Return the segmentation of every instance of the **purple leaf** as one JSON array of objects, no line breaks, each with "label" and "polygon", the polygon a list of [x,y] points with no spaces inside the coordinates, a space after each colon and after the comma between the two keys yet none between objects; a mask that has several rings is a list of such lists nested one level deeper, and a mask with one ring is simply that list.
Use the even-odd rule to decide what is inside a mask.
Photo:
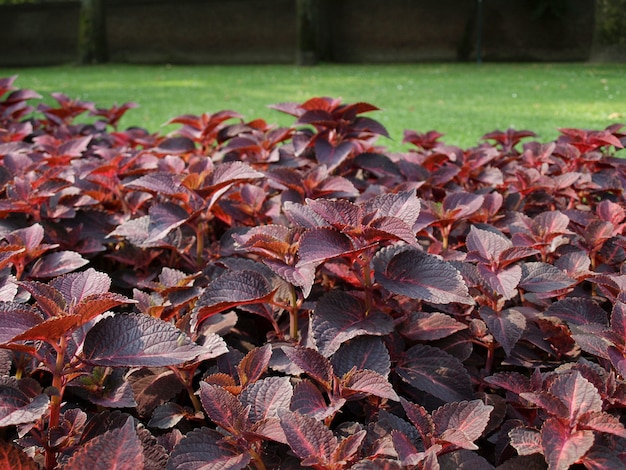
[{"label": "purple leaf", "polygon": [[626,438],[626,428],[620,421],[619,417],[611,415],[605,412],[591,412],[580,417],[578,424],[579,427],[593,430],[602,433],[607,433]]},{"label": "purple leaf", "polygon": [[345,403],[345,399],[336,400],[332,405],[329,405],[319,389],[314,383],[309,380],[304,380],[295,386],[290,403],[289,409],[298,413],[312,417],[318,420],[322,420],[332,415]]},{"label": "purple leaf", "polygon": [[410,247],[394,245],[380,250],[376,255],[373,261],[377,281],[384,287],[392,293],[404,295],[410,298],[440,304],[445,304],[454,302],[471,305],[475,302],[469,295],[468,290],[460,273],[449,263],[426,253]]},{"label": "purple leaf", "polygon": [[[84,360],[95,365],[118,367],[141,366],[154,367],[174,365],[193,360],[197,357],[208,352],[202,347],[194,343],[180,330],[170,323],[144,314],[134,315],[120,314],[100,320],[86,335],[83,350]],[[213,351],[216,356],[227,351],[224,343],[219,351]]]},{"label": "purple leaf", "polygon": [[467,326],[446,314],[438,312],[412,312],[402,324],[399,330],[400,334],[409,339],[419,341],[431,341],[447,337],[456,332],[467,328]]},{"label": "purple leaf", "polygon": [[238,449],[231,449],[220,443],[218,441],[222,436],[210,429],[206,428],[199,428],[188,432],[184,438],[178,443],[171,454],[167,464],[167,470],[193,469],[200,470],[220,469],[237,470],[241,470],[247,467],[252,458],[249,452]]},{"label": "purple leaf", "polygon": [[504,269],[493,270],[488,266],[480,263],[477,267],[478,273],[487,286],[506,300],[513,298],[517,293],[517,288],[522,276],[522,268],[518,265],[514,265]]},{"label": "purple leaf", "polygon": [[367,430],[361,430],[342,439],[339,443],[339,445],[334,454],[333,459],[337,462],[351,461],[361,446],[367,434]]},{"label": "purple leaf", "polygon": [[86,469],[101,470],[108,470],[114,468],[142,468],[144,464],[143,448],[135,430],[135,425],[132,417],[128,417],[126,423],[120,428],[113,429],[95,437],[80,447],[63,468],[70,470],[82,470]]},{"label": "purple leaf", "polygon": [[269,418],[276,418],[280,410],[288,409],[293,395],[293,388],[288,377],[267,377],[249,385],[243,390],[240,396],[240,401],[246,406],[250,406],[249,419],[253,422],[257,422]]},{"label": "purple leaf", "polygon": [[14,470],[40,470],[40,465],[37,463],[23,451],[16,446],[3,440],[4,441],[0,441],[0,467],[2,468]]},{"label": "purple leaf", "polygon": [[487,230],[479,229],[472,225],[466,239],[466,245],[469,252],[474,252],[482,259],[481,261],[488,264],[499,260],[501,254],[507,249],[513,246],[511,241],[503,235]]},{"label": "purple leaf", "polygon": [[573,325],[583,325],[593,323],[604,325],[608,324],[607,314],[594,300],[587,298],[565,298],[551,304],[544,313],[545,316],[554,316]]},{"label": "purple leaf", "polygon": [[519,287],[529,292],[542,293],[549,293],[567,288],[573,286],[576,282],[559,269],[549,264],[540,262],[529,262],[522,265],[522,279],[520,280]]},{"label": "purple leaf", "polygon": [[569,425],[555,418],[549,418],[544,423],[541,430],[541,439],[545,457],[550,469],[553,470],[567,470],[575,463],[584,456],[594,443],[594,435],[593,431],[587,430],[572,430]]},{"label": "purple leaf", "polygon": [[355,146],[349,141],[345,141],[336,146],[334,146],[326,140],[322,139],[317,139],[315,143],[315,155],[316,159],[320,165],[325,165],[329,171],[332,171],[338,167],[350,154]]},{"label": "purple leaf", "polygon": [[612,345],[608,346],[608,355],[611,362],[617,373],[623,376],[626,374],[626,354],[620,349]]},{"label": "purple leaf", "polygon": [[86,297],[96,294],[101,294],[109,291],[111,284],[111,279],[107,274],[95,271],[92,267],[85,271],[66,274],[55,278],[48,284],[61,292],[67,304],[76,305]]},{"label": "purple leaf", "polygon": [[0,427],[5,427],[34,422],[40,419],[48,409],[50,400],[46,394],[41,394],[31,398],[16,385],[6,384],[0,384]]},{"label": "purple leaf", "polygon": [[591,412],[598,412],[602,411],[603,405],[602,398],[594,385],[581,375],[577,370],[576,372],[559,374],[550,385],[550,391],[554,396],[559,397],[566,406],[569,413],[568,417],[571,423],[575,423],[581,416]]},{"label": "purple leaf", "polygon": [[445,440],[463,448],[475,450],[479,448],[472,442],[480,438],[488,423],[493,406],[484,404],[481,400],[467,401],[448,403],[435,410],[432,414],[432,419],[440,439]]},{"label": "purple leaf", "polygon": [[250,425],[248,418],[248,411],[235,396],[220,386],[209,384],[205,382],[200,382],[200,397],[202,405],[208,416],[214,423],[223,428],[234,435],[241,435]]},{"label": "purple leaf", "polygon": [[526,327],[526,317],[520,312],[514,308],[507,309],[497,312],[488,307],[484,306],[480,308],[480,315],[494,337],[503,348],[508,356],[517,342],[521,337]]},{"label": "purple leaf", "polygon": [[156,194],[175,196],[189,191],[181,184],[185,176],[164,172],[162,173],[149,173],[125,184],[127,188],[147,191]]},{"label": "purple leaf", "polygon": [[34,327],[42,322],[43,318],[38,311],[29,305],[15,302],[0,302],[0,343],[5,343],[9,342],[15,337]]},{"label": "purple leaf", "polygon": [[272,297],[274,292],[265,277],[260,272],[248,270],[239,271],[229,270],[209,283],[198,300],[194,310],[196,327],[205,319],[214,314],[230,308],[248,304],[261,303]]},{"label": "purple leaf", "polygon": [[287,218],[294,226],[309,229],[328,225],[328,222],[320,215],[309,206],[293,202],[286,201],[282,208],[283,212]]},{"label": "purple leaf", "polygon": [[299,242],[298,253],[299,260],[297,264],[298,267],[309,264],[318,265],[330,259],[350,253],[355,249],[352,243],[346,235],[334,229],[325,227],[321,227],[307,230],[301,237]]},{"label": "purple leaf", "polygon": [[335,353],[343,343],[354,337],[362,335],[385,335],[393,331],[394,327],[393,319],[386,314],[378,311],[368,313],[363,302],[357,298],[343,291],[331,291],[323,296],[317,304],[313,315],[312,326],[313,332],[319,352],[324,356],[328,357]]},{"label": "purple leaf", "polygon": [[71,272],[76,270],[87,264],[89,261],[82,257],[79,253],[72,251],[61,251],[47,254],[35,262],[29,272],[30,277],[35,278],[50,278]]},{"label": "purple leaf", "polygon": [[311,209],[325,220],[327,225],[331,225],[339,229],[358,227],[362,225],[363,211],[361,207],[354,204],[347,200],[341,199],[337,200],[319,199],[313,200],[307,198],[307,204]]},{"label": "purple leaf", "polygon": [[431,416],[423,406],[410,402],[403,398],[400,399],[401,404],[408,418],[417,430],[425,446],[430,447],[430,445],[435,433],[435,425]]},{"label": "purple leaf", "polygon": [[404,359],[396,366],[396,372],[401,378],[414,387],[429,393],[444,401],[463,401],[472,397],[472,389],[470,376],[464,366],[459,360],[442,350],[431,346],[418,344],[407,350]]},{"label": "purple leaf", "polygon": [[272,354],[272,349],[270,344],[267,344],[261,347],[256,348],[249,352],[241,361],[237,367],[240,383],[244,388],[247,384],[256,382],[267,370]]},{"label": "purple leaf", "polygon": [[299,347],[295,348],[285,348],[284,351],[287,357],[304,372],[319,383],[324,386],[326,390],[331,390],[333,378],[333,369],[329,360],[314,349],[308,348]]},{"label": "purple leaf", "polygon": [[391,365],[389,353],[382,339],[378,337],[368,336],[359,336],[341,345],[339,349],[332,357],[331,361],[335,372],[338,376],[342,376],[353,368],[373,370],[383,376],[388,376],[390,371]]},{"label": "purple leaf", "polygon": [[421,207],[420,201],[416,196],[416,192],[414,189],[409,191],[403,191],[396,193],[386,193],[367,200],[363,205],[363,210],[367,217],[373,220],[384,217],[391,217],[399,219],[406,223],[410,228],[414,225],[420,213]]},{"label": "purple leaf", "polygon": [[173,427],[188,414],[183,407],[173,402],[169,402],[159,406],[155,409],[147,426],[162,429],[169,429]]},{"label": "purple leaf", "polygon": [[333,434],[323,423],[312,418],[295,412],[285,412],[280,417],[281,423],[288,443],[294,453],[304,461],[305,460],[323,465],[332,462],[333,455],[338,446],[337,438]]},{"label": "purple leaf", "polygon": [[167,234],[187,221],[189,214],[180,205],[172,203],[161,203],[150,207],[149,211],[148,237],[138,246],[152,246],[156,243],[161,241]]},{"label": "purple leaf", "polygon": [[484,196],[477,194],[462,192],[455,192],[451,193],[448,193],[443,200],[442,208],[445,214],[453,214],[454,220],[460,220],[469,216],[480,209],[484,200]]},{"label": "purple leaf", "polygon": [[541,439],[541,434],[537,429],[526,427],[517,427],[508,432],[509,435],[511,446],[515,448],[519,455],[531,455],[537,453],[543,453],[543,449]]},{"label": "purple leaf", "polygon": [[370,395],[381,397],[396,401],[399,401],[399,398],[392,386],[386,378],[376,372],[369,370],[355,370],[357,371],[347,373],[342,379],[342,385],[344,388],[342,395],[348,399],[353,398],[355,394],[358,399]]},{"label": "purple leaf", "polygon": [[420,462],[424,460],[424,452],[419,452],[411,440],[406,435],[399,431],[394,429],[390,433],[394,449],[397,453],[398,459],[403,468],[412,467],[417,466]]}]

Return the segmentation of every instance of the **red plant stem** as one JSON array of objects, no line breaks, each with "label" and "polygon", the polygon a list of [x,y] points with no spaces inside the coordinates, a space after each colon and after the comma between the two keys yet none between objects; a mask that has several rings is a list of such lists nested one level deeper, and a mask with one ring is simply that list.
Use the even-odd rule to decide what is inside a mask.
[{"label": "red plant stem", "polygon": [[294,341],[298,341],[299,336],[298,329],[298,302],[296,289],[294,285],[290,284],[290,307],[289,311],[290,319],[290,336]]},{"label": "red plant stem", "polygon": [[[55,366],[53,372],[52,387],[57,391],[50,397],[50,413],[48,429],[53,429],[59,425],[60,411],[64,389],[63,378],[63,374],[65,363],[65,349],[67,345],[65,337],[61,337],[58,344],[54,346],[57,354]],[[45,464],[47,470],[53,470],[56,466],[56,452],[46,445],[45,454]]]},{"label": "red plant stem", "polygon": [[363,280],[364,284],[365,301],[365,305],[366,309],[365,313],[366,317],[370,312],[372,308],[373,301],[372,296],[373,295],[372,288],[372,276],[369,257],[363,256],[362,261]]},{"label": "red plant stem", "polygon": [[250,448],[249,451],[251,455],[254,462],[255,468],[258,470],[266,470],[266,467],[261,457],[258,452],[257,453],[254,449]]}]

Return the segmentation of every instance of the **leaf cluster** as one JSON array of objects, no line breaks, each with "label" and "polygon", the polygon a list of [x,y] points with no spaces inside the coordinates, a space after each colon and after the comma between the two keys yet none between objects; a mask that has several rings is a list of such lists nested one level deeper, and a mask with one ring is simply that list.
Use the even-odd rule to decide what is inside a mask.
[{"label": "leaf cluster", "polygon": [[116,128],[123,114],[137,105],[129,103],[105,109],[55,92],[56,105],[31,105],[40,95],[14,87],[15,76],[0,80],[0,463],[11,468],[200,468],[435,469],[626,468],[626,341],[626,164],[616,155],[626,142],[618,124],[601,131],[563,128],[556,142],[537,143],[531,131],[493,131],[468,150],[444,144],[440,133],[405,131],[406,152],[392,153],[376,143],[388,131],[367,115],[376,106],[323,97],[273,107],[296,118],[292,127],[279,128],[261,120],[246,121],[234,110],[172,118],[179,128],[168,134]]}]

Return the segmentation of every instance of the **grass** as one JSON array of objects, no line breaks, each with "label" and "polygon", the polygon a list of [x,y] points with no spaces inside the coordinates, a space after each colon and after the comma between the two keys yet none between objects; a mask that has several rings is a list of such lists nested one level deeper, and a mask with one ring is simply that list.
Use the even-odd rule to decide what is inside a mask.
[{"label": "grass", "polygon": [[268,105],[284,101],[303,101],[314,96],[342,97],[344,102],[367,101],[382,109],[369,115],[386,126],[393,140],[380,142],[395,150],[404,148],[401,144],[404,128],[423,132],[434,129],[445,134],[445,143],[467,147],[475,145],[485,133],[498,129],[529,129],[537,133],[540,141],[555,139],[561,126],[600,129],[616,122],[626,122],[626,64],[443,64],[361,65],[326,65],[302,67],[283,65],[247,66],[158,66],[112,65],[84,67],[67,66],[44,68],[0,69],[0,76],[19,74],[18,87],[33,89],[44,95],[58,90],[74,98],[95,101],[100,107],[135,100],[141,107],[129,111],[122,122],[122,126],[139,125],[152,131],[165,130],[161,126],[169,119],[181,114],[198,114],[228,109],[242,113],[246,119],[262,118],[281,125],[292,124],[292,118],[267,108]]}]

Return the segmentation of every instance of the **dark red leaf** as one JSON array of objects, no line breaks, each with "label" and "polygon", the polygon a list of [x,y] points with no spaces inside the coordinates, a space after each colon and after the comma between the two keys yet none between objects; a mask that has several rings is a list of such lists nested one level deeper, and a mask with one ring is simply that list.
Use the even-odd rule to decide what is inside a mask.
[{"label": "dark red leaf", "polygon": [[18,387],[17,382],[15,385],[5,383],[0,385],[0,427],[4,427],[35,422],[41,418],[48,410],[50,400],[46,394],[40,394],[33,397],[28,395]]},{"label": "dark red leaf", "polygon": [[85,271],[66,274],[55,278],[48,284],[61,292],[67,304],[76,305],[86,297],[96,294],[101,294],[109,291],[111,284],[111,279],[107,274],[95,271],[92,267]]},{"label": "dark red leaf", "polygon": [[400,334],[412,340],[425,341],[431,341],[447,337],[456,332],[468,328],[466,325],[443,313],[437,312],[412,312],[402,324],[399,330]]},{"label": "dark red leaf", "polygon": [[143,314],[133,315],[119,314],[102,319],[87,333],[83,347],[84,360],[95,365],[118,367],[140,366],[155,367],[173,365],[192,360],[201,355],[211,352],[216,356],[227,351],[225,345],[212,351],[208,351],[204,348],[194,343],[181,331],[170,323]]},{"label": "dark red leaf", "polygon": [[219,426],[230,432],[232,435],[241,435],[251,424],[248,419],[248,411],[234,395],[219,386],[201,382],[200,385],[200,398],[204,409],[210,419]]},{"label": "dark red leaf", "polygon": [[303,380],[294,387],[293,394],[290,403],[289,409],[298,413],[309,416],[318,420],[322,420],[334,414],[344,404],[345,399],[336,400],[332,405],[329,405],[319,388],[315,384],[309,380]]},{"label": "dark red leaf", "polygon": [[240,401],[246,406],[250,406],[249,419],[253,422],[257,422],[269,418],[277,418],[280,410],[284,410],[288,409],[293,395],[293,388],[288,377],[267,377],[251,384],[243,390],[240,396]]},{"label": "dark red leaf", "polygon": [[267,344],[262,347],[256,348],[249,352],[242,360],[237,367],[240,383],[242,387],[255,382],[266,372],[272,355],[272,348],[270,344]]},{"label": "dark red leaf", "polygon": [[207,428],[199,428],[188,432],[185,436],[176,446],[171,454],[167,464],[167,470],[176,470],[188,468],[199,469],[207,469],[214,468],[218,469],[239,470],[246,468],[251,459],[250,452],[230,448],[217,442],[221,437],[214,431]]},{"label": "dark red leaf", "polygon": [[313,332],[318,349],[322,355],[328,357],[335,353],[343,343],[357,336],[364,335],[376,335],[381,336],[390,333],[394,329],[393,319],[386,314],[378,311],[372,312],[367,312],[365,304],[356,297],[342,291],[331,291],[323,296],[318,302],[314,311],[312,323]]},{"label": "dark red leaf", "polygon": [[445,304],[453,302],[472,305],[474,301],[469,295],[468,289],[459,272],[450,264],[425,252],[406,246],[392,246],[380,250],[375,257],[373,263],[377,281],[384,287],[392,293],[404,295],[411,298],[439,304]]},{"label": "dark red leaf", "polygon": [[396,401],[399,401],[399,398],[392,386],[386,378],[376,372],[369,370],[355,370],[357,371],[347,373],[342,379],[342,388],[343,386],[342,396],[348,399],[359,399],[371,395]]},{"label": "dark red leaf", "polygon": [[79,253],[72,251],[60,251],[44,255],[34,263],[29,272],[30,277],[35,278],[51,278],[74,271],[88,264],[88,260],[82,257]]},{"label": "dark red leaf", "polygon": [[303,460],[310,462],[309,465],[314,462],[322,465],[333,462],[333,455],[339,445],[337,439],[333,434],[323,423],[307,416],[292,412],[285,412],[280,417],[281,423],[288,443],[294,453]]},{"label": "dark red leaf", "polygon": [[444,401],[462,401],[472,397],[472,389],[470,376],[461,362],[441,349],[426,345],[418,344],[408,349],[405,353],[405,358],[396,366],[396,373],[406,382],[419,389],[427,392]]},{"label": "dark red leaf", "polygon": [[0,441],[0,468],[3,468],[13,470],[39,470],[40,466],[24,452],[8,442]]},{"label": "dark red leaf", "polygon": [[314,265],[318,265],[333,258],[348,254],[354,251],[354,246],[348,237],[344,234],[332,228],[324,227],[308,229],[300,238],[298,249],[298,254],[299,260],[297,265],[298,267],[310,264]]},{"label": "dark red leaf", "polygon": [[454,444],[463,448],[475,450],[479,448],[474,443],[482,434],[489,422],[490,415],[494,407],[490,405],[486,405],[480,400],[467,401],[448,403],[433,411],[432,418],[438,438]]},{"label": "dark red leaf", "polygon": [[123,427],[110,430],[92,439],[81,447],[70,459],[64,467],[71,470],[83,470],[87,468],[97,470],[108,470],[114,468],[142,468],[144,463],[143,448],[135,430],[133,417],[129,417]]},{"label": "dark red leaf", "polygon": [[554,316],[573,325],[582,325],[592,323],[604,325],[608,324],[607,314],[594,300],[586,298],[566,298],[551,304],[543,314],[547,316]]},{"label": "dark red leaf", "polygon": [[285,348],[284,351],[288,358],[305,373],[320,384],[327,390],[332,390],[333,373],[333,369],[329,360],[317,351],[310,348],[297,347],[295,348]]},{"label": "dark red leaf", "polygon": [[551,470],[567,470],[575,463],[584,456],[594,443],[594,435],[593,431],[587,430],[572,430],[569,425],[555,418],[549,418],[544,423],[541,430],[541,440],[546,460]]},{"label": "dark red leaf", "polygon": [[9,342],[15,337],[25,332],[31,328],[41,323],[43,319],[40,313],[33,308],[25,304],[14,302],[0,302],[0,343],[5,343]]},{"label": "dark red leaf", "polygon": [[531,262],[522,264],[522,277],[518,287],[530,292],[541,293],[550,293],[564,289],[573,286],[576,282],[559,269],[549,264],[540,262]]},{"label": "dark red leaf", "polygon": [[239,271],[229,270],[212,281],[204,290],[197,302],[194,313],[196,317],[195,321],[196,327],[201,324],[203,320],[216,313],[235,307],[249,304],[262,303],[271,299],[274,295],[274,291],[264,276],[256,271],[247,270]]},{"label": "dark red leaf", "polygon": [[480,315],[495,338],[505,351],[507,355],[510,355],[513,348],[522,335],[526,327],[526,318],[524,314],[514,308],[507,309],[497,312],[488,307],[484,306],[480,308]]},{"label": "dark red leaf", "polygon": [[315,155],[317,160],[320,165],[325,165],[329,171],[332,171],[338,167],[349,156],[355,146],[349,141],[342,142],[335,146],[326,140],[322,139],[317,139],[315,142]]},{"label": "dark red leaf", "polygon": [[359,369],[366,369],[374,371],[385,377],[389,375],[391,364],[389,353],[382,339],[374,336],[359,336],[341,345],[337,352],[333,354],[331,360],[336,376],[342,376],[353,368]]}]

